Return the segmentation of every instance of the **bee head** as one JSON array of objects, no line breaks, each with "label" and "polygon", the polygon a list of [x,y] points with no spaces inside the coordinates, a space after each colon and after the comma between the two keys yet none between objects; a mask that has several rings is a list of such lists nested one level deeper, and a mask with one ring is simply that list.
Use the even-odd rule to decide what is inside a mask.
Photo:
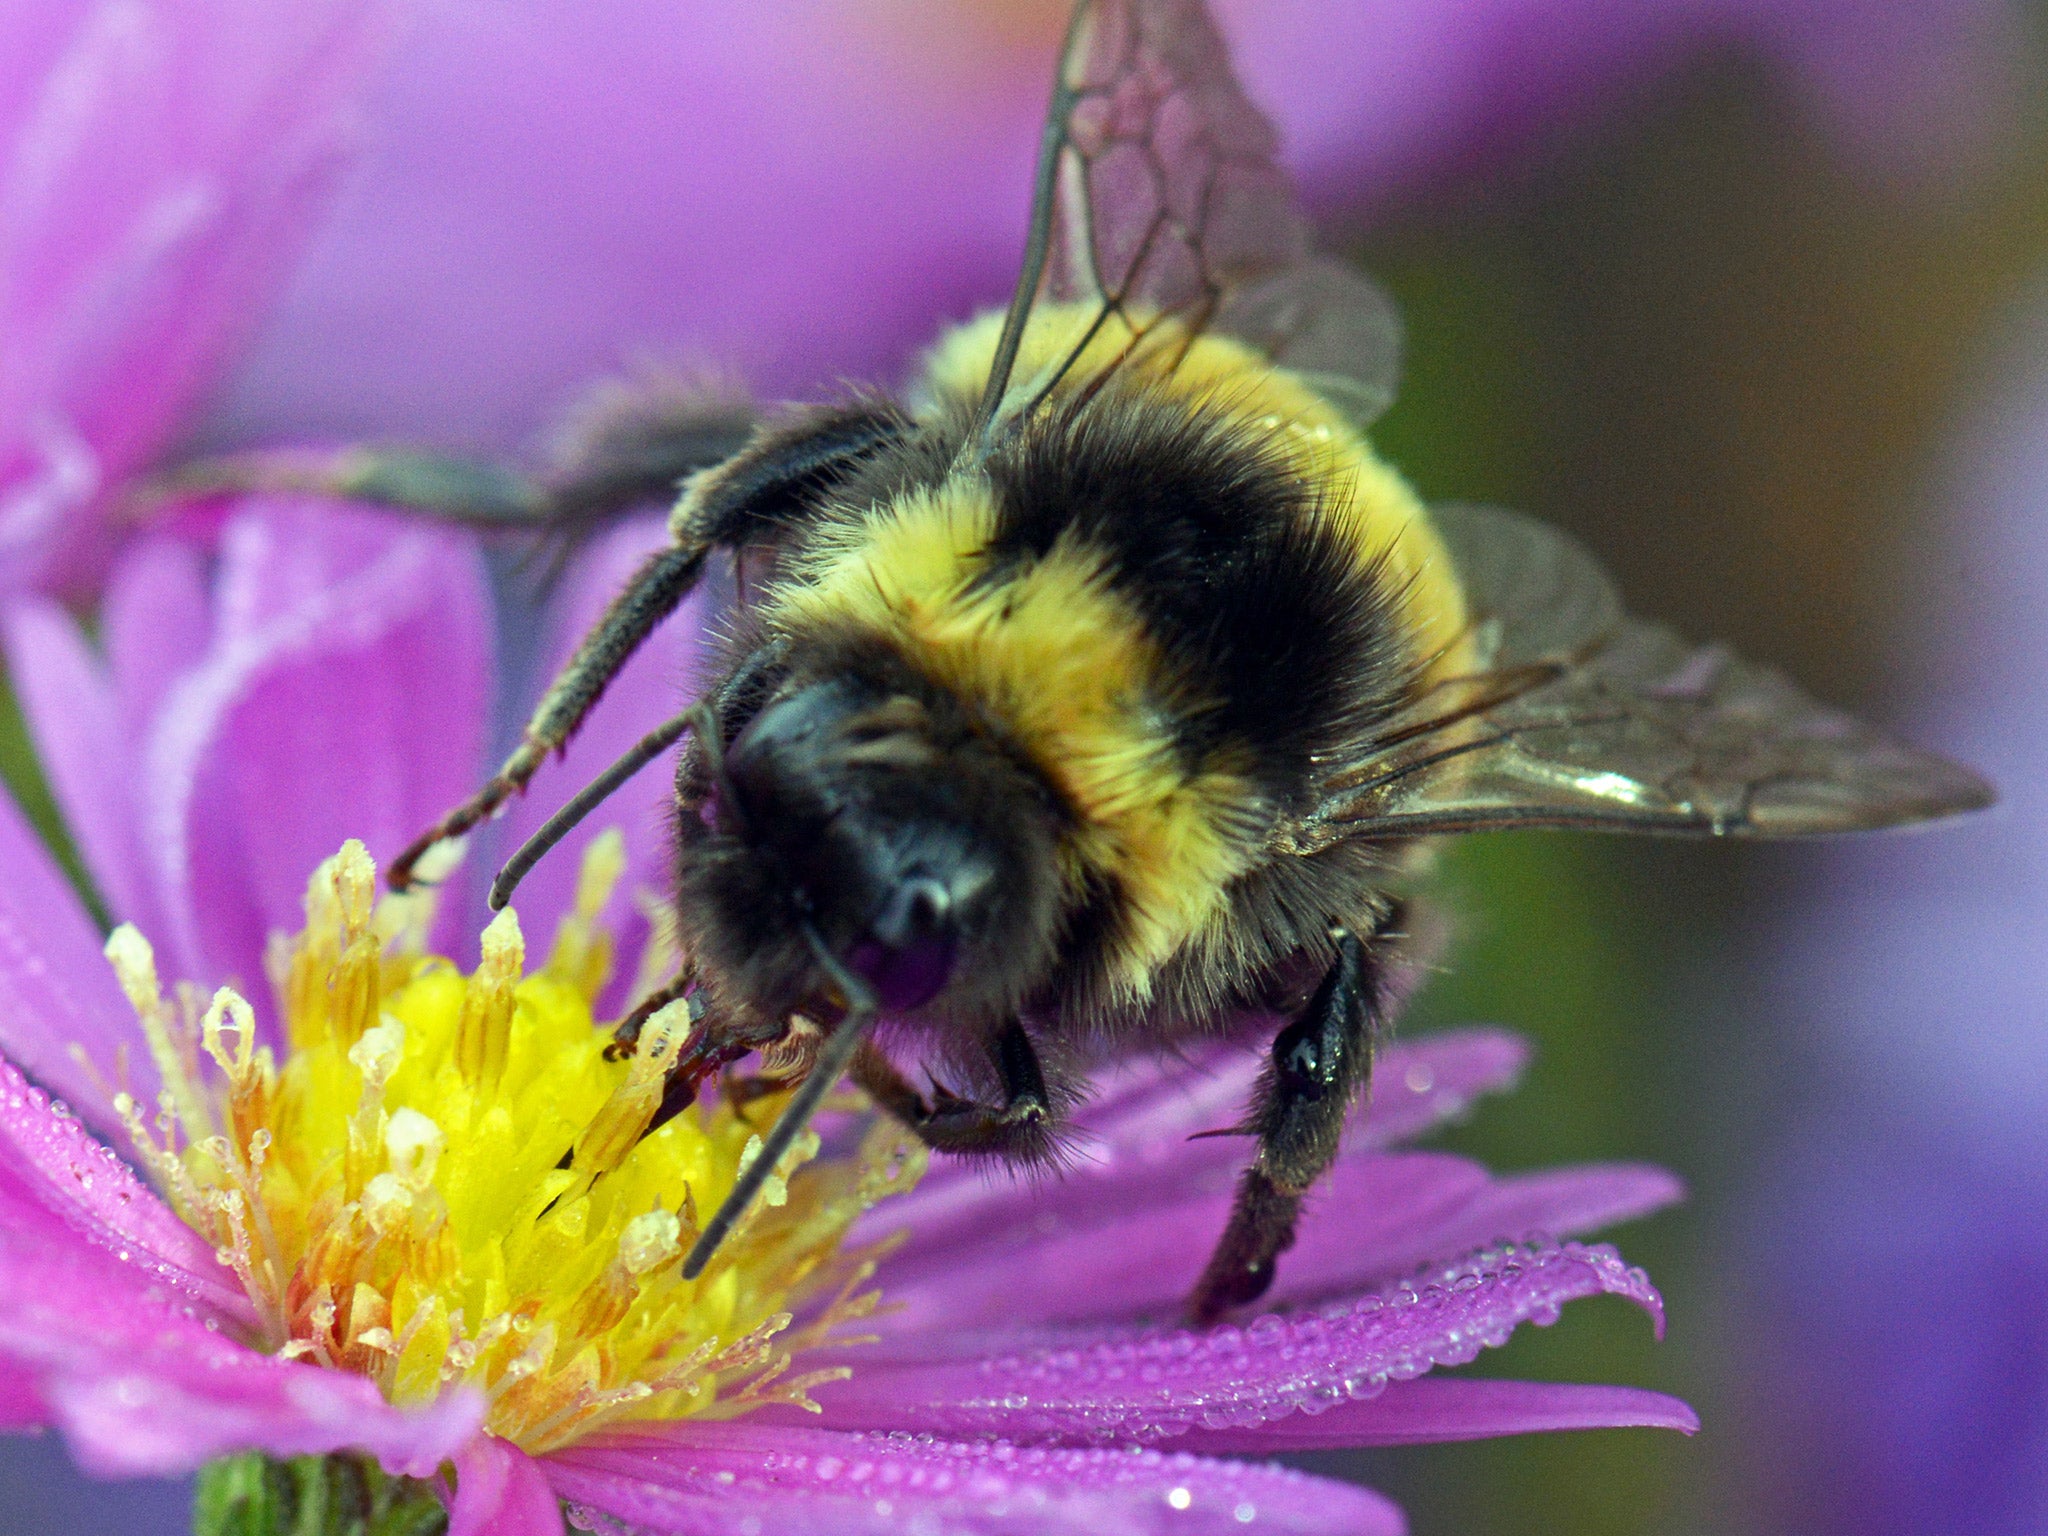
[{"label": "bee head", "polygon": [[960,705],[942,693],[898,687],[845,673],[784,686],[769,697],[733,739],[718,769],[696,748],[683,765],[680,874],[686,938],[717,1003],[766,1026],[793,1011],[817,1011],[826,985],[802,933],[808,925],[845,966],[871,984],[885,1012],[993,1018],[1013,1010],[1049,964],[1057,912],[1056,818],[1033,773],[974,729]]}]

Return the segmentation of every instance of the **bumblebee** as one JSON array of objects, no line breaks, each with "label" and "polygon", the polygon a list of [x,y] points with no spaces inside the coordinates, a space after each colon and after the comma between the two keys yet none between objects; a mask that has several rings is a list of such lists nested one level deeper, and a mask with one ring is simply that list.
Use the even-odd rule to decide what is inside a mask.
[{"label": "bumblebee", "polygon": [[[631,400],[607,413],[550,480],[529,482],[404,455],[364,455],[322,486],[486,521],[558,526],[682,488],[665,547],[638,572],[560,674],[500,772],[396,861],[400,888],[425,850],[489,818],[566,742],[624,660],[723,555],[747,570],[709,690],[570,803],[499,874],[494,906],[556,838],[633,773],[687,735],[675,780],[676,905],[688,966],[621,1028],[688,994],[697,1019],[663,1108],[673,1114],[711,1074],[755,1051],[794,1066],[794,1089],[748,1174],[699,1233],[684,1272],[699,1274],[831,1086],[847,1074],[936,1150],[1052,1165],[1091,1059],[1262,1026],[1273,1032],[1267,1064],[1240,1127],[1256,1145],[1188,1315],[1208,1323],[1267,1289],[1305,1194],[1329,1165],[1411,964],[1406,900],[1432,837],[1537,825],[1728,837],[1830,833],[1944,816],[1989,803],[1983,781],[1814,703],[1778,674],[1626,616],[1599,564],[1569,537],[1505,510],[1424,504],[1364,436],[1392,393],[1399,329],[1389,301],[1350,268],[1315,255],[1267,124],[1234,81],[1221,38],[1199,0],[1081,0],[1068,33],[1040,157],[1025,264],[1010,305],[942,336],[903,399],[870,394],[752,422],[676,399]],[[925,1091],[898,1064],[908,1055],[929,1066]]]}]

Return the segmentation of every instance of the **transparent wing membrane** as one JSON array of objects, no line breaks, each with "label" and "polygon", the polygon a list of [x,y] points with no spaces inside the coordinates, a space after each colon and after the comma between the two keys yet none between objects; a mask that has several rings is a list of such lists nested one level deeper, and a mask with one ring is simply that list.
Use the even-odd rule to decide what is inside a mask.
[{"label": "transparent wing membrane", "polygon": [[1613,585],[1597,561],[1572,538],[1529,518],[1487,507],[1447,507],[1437,517],[1464,582],[1483,671],[1437,684],[1379,733],[1372,751],[1328,775],[1327,800],[1300,839],[1311,846],[1345,836],[1386,836],[1540,826],[1720,835],[1793,836],[1869,829],[1945,816],[1990,804],[1991,788],[1968,769],[1908,747],[1811,698],[1777,670],[1743,661],[1721,645],[1694,647],[1663,627],[1624,617]]},{"label": "transparent wing membrane", "polygon": [[[1029,248],[1009,320],[1020,337],[1037,300],[1095,309],[1095,323],[1050,376],[1034,379],[1016,407],[1027,410],[1050,391],[1098,332],[1118,320],[1135,350],[1164,319],[1181,341],[1208,330],[1233,335],[1279,363],[1298,369],[1360,425],[1378,416],[1392,399],[1400,344],[1399,318],[1390,300],[1361,273],[1312,253],[1312,231],[1277,156],[1278,135],[1235,81],[1222,37],[1198,0],[1083,0],[1070,31],[1044,143]],[[1010,384],[1016,346],[1000,347],[983,414],[990,421]]]}]

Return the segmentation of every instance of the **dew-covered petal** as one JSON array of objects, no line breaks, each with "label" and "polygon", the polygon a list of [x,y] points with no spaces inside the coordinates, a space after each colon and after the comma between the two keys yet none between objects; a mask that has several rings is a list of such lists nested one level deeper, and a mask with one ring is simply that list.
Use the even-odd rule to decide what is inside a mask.
[{"label": "dew-covered petal", "polygon": [[863,1536],[928,1530],[954,1536],[1216,1536],[1247,1531],[1309,1536],[1400,1536],[1406,1526],[1398,1508],[1370,1490],[1310,1477],[1288,1469],[1148,1450],[1026,1448],[1003,1442],[951,1443],[924,1435],[846,1434],[744,1422],[677,1424],[663,1431],[612,1436],[549,1456],[546,1465],[553,1488],[572,1503],[642,1531],[711,1536]]},{"label": "dew-covered petal", "polygon": [[[1034,1185],[1013,1202],[1010,1221],[986,1224],[972,1239],[928,1246],[923,1228],[885,1261],[880,1277],[892,1308],[877,1326],[889,1340],[910,1340],[932,1329],[1170,1317],[1194,1285],[1230,1210],[1238,1174],[1234,1165],[1192,1170],[1176,1183],[1144,1182],[1119,1206],[1074,1198],[1059,1180]],[[1502,1242],[1583,1236],[1667,1206],[1683,1196],[1682,1184],[1662,1169],[1637,1165],[1596,1165],[1497,1178],[1475,1162],[1442,1154],[1374,1152],[1360,1148],[1346,1151],[1310,1195],[1295,1245],[1283,1256],[1269,1305],[1288,1306],[1351,1293],[1407,1274],[1432,1261]]]},{"label": "dew-covered petal", "polygon": [[1400,1212],[1394,1208],[1403,1179],[1388,1158],[1351,1158],[1340,1162],[1329,1180],[1315,1191],[1296,1244],[1283,1259],[1271,1304],[1294,1305],[1339,1294],[1417,1267],[1443,1255],[1464,1252],[1505,1241],[1582,1236],[1662,1209],[1684,1198],[1684,1184],[1668,1171],[1648,1165],[1613,1164],[1566,1167],[1504,1177],[1487,1177],[1465,1197]]},{"label": "dew-covered petal", "polygon": [[258,982],[266,934],[298,927],[306,877],[346,839],[360,838],[384,861],[474,787],[482,760],[492,672],[491,622],[483,570],[471,539],[410,520],[309,499],[269,497],[249,503],[222,532],[212,641],[206,657],[169,688],[144,744],[143,838],[165,914],[165,930],[149,936],[168,952],[164,970],[207,982]]},{"label": "dew-covered petal", "polygon": [[484,1404],[471,1394],[451,1395],[416,1413],[388,1406],[368,1379],[260,1355],[227,1336],[191,1304],[138,1269],[68,1234],[56,1237],[20,1222],[0,1221],[0,1383],[0,1399],[30,1392],[88,1472],[105,1476],[167,1475],[190,1471],[213,1457],[250,1448],[283,1457],[355,1448],[376,1456],[393,1472],[425,1476],[468,1443],[480,1426]]},{"label": "dew-covered petal", "polygon": [[111,1102],[111,1090],[125,1081],[143,1102],[154,1102],[156,1076],[140,1047],[132,1011],[104,957],[100,937],[79,900],[9,797],[0,794],[0,905],[0,1053],[68,1103],[96,1130],[113,1137],[121,1133]]},{"label": "dew-covered petal", "polygon": [[260,317],[329,199],[350,136],[349,110],[377,57],[393,6],[374,0],[176,0],[115,4],[51,0],[7,7],[0,25],[0,327],[9,343],[0,357],[0,585],[63,582],[84,574],[112,540],[104,510],[119,483],[162,451]]},{"label": "dew-covered petal", "polygon": [[[1214,1048],[1183,1062],[1141,1061],[1111,1069],[1076,1119],[1078,1148],[1074,1164],[1050,1183],[1022,1180],[972,1161],[940,1159],[915,1192],[877,1209],[858,1234],[876,1238],[900,1226],[917,1233],[911,1261],[938,1270],[951,1253],[1009,1239],[1050,1214],[1062,1228],[1123,1221],[1135,1209],[1180,1201],[1192,1192],[1225,1189],[1252,1154],[1248,1137],[1190,1137],[1235,1124],[1241,1118],[1264,1055],[1234,1046]],[[1346,1148],[1367,1149],[1410,1139],[1465,1113],[1478,1096],[1510,1087],[1528,1058],[1527,1044],[1508,1031],[1465,1027],[1403,1041],[1381,1053],[1372,1098],[1362,1117],[1355,1110]]]},{"label": "dew-covered petal", "polygon": [[[696,694],[708,599],[700,591],[659,627],[622,669],[561,758],[544,766],[527,795],[508,812],[501,852],[508,852],[648,731],[680,712]],[[598,833],[615,826],[625,835],[628,871],[612,895],[606,918],[618,942],[618,998],[648,931],[637,898],[644,893],[667,899],[672,891],[672,841],[669,831],[674,781],[672,752],[646,768],[549,854],[521,884],[514,902],[528,931],[544,944],[572,902],[583,851]],[[664,518],[646,518],[622,525],[595,540],[566,574],[558,600],[551,610],[544,653],[546,678],[566,659],[648,554],[668,543]]]},{"label": "dew-covered petal", "polygon": [[456,1493],[450,1506],[447,1536],[562,1536],[564,1529],[560,1506],[540,1466],[513,1445],[492,1435],[477,1435],[455,1459]]},{"label": "dew-covered petal", "polygon": [[1523,1322],[1553,1322],[1567,1301],[1600,1294],[1623,1295],[1648,1311],[1661,1332],[1662,1302],[1646,1276],[1607,1246],[1526,1244],[1482,1252],[1347,1302],[1198,1332],[1173,1329],[1142,1332],[1096,1326],[951,1332],[889,1341],[890,1358],[869,1359],[849,1382],[821,1386],[815,1394],[833,1427],[926,1430],[939,1434],[1061,1440],[1160,1438],[1188,1428],[1243,1426],[1372,1395],[1391,1381],[1412,1379],[1438,1366],[1462,1364],[1505,1340]]},{"label": "dew-covered petal", "polygon": [[0,1060],[0,1167],[17,1180],[18,1190],[90,1244],[137,1271],[139,1277],[169,1286],[223,1321],[253,1328],[256,1318],[237,1280],[217,1259],[213,1249],[190,1228],[105,1145],[94,1139],[67,1108],[28,1084],[11,1064]]},{"label": "dew-covered petal", "polygon": [[1609,1428],[1661,1428],[1692,1434],[1700,1427],[1697,1415],[1683,1401],[1654,1391],[1601,1384],[1530,1382],[1430,1375],[1413,1381],[1391,1383],[1377,1397],[1344,1403],[1315,1414],[1297,1413],[1244,1429],[1196,1429],[1170,1443],[1175,1448],[1214,1454],[1268,1455],[1303,1450],[1461,1441],[1530,1433]]}]

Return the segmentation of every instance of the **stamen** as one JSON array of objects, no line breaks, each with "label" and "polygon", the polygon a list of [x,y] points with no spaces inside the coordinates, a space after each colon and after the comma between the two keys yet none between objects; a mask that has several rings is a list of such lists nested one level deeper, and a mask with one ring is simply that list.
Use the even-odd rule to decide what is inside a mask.
[{"label": "stamen", "polygon": [[[845,1370],[793,1372],[791,1357],[873,1310],[873,1251],[840,1254],[839,1240],[872,1201],[915,1182],[923,1152],[891,1126],[872,1132],[854,1155],[828,1159],[812,1133],[781,1160],[760,1210],[783,1209],[739,1228],[702,1282],[681,1278],[702,1202],[717,1203],[761,1145],[736,1105],[710,1100],[648,1132],[691,1022],[683,1001],[653,1013],[629,1062],[607,1059],[609,1028],[590,1017],[610,970],[611,941],[599,919],[624,868],[623,844],[614,834],[592,841],[577,898],[542,971],[525,977],[522,930],[508,909],[483,934],[481,965],[468,979],[424,951],[424,897],[376,899],[376,870],[359,844],[347,845],[308,882],[305,931],[272,944],[269,963],[289,1052],[280,1058],[258,1043],[256,1011],[232,990],[166,1000],[149,945],[131,928],[117,931],[107,949],[164,1080],[158,1133],[128,1093],[114,1099],[141,1163],[255,1300],[265,1349],[371,1378],[391,1402],[418,1404],[460,1382],[484,1395],[490,1431],[539,1452],[618,1419],[737,1413],[763,1402],[806,1402],[808,1388]],[[665,973],[676,953],[657,944]]]},{"label": "stamen", "polygon": [[386,1130],[385,1141],[394,1173],[415,1192],[431,1188],[435,1167],[445,1146],[445,1137],[434,1121],[419,1111],[403,1106],[392,1115]]},{"label": "stamen", "polygon": [[199,1138],[212,1123],[211,1112],[197,1085],[195,1066],[171,1034],[171,1015],[163,999],[152,946],[132,924],[118,925],[106,941],[105,953],[138,1018],[148,1048],[174,1112],[189,1139]]},{"label": "stamen", "polygon": [[368,1031],[348,1050],[347,1059],[361,1077],[361,1091],[357,1110],[349,1128],[346,1186],[350,1195],[362,1190],[374,1150],[382,1141],[385,1089],[402,1062],[406,1035],[401,1022],[387,1015],[378,1026]]},{"label": "stamen", "polygon": [[513,990],[524,972],[524,943],[515,910],[503,909],[484,930],[481,942],[481,962],[470,982],[457,1029],[455,1055],[457,1068],[469,1081],[487,1093],[496,1090],[504,1072],[515,1005]]},{"label": "stamen", "polygon": [[616,828],[607,828],[588,844],[580,870],[573,909],[560,920],[545,969],[575,988],[587,999],[594,1000],[610,973],[612,961],[612,937],[601,925],[602,914],[627,866],[624,839]]},{"label": "stamen", "polygon": [[651,996],[672,977],[680,973],[683,963],[678,921],[672,904],[644,891],[637,893],[635,905],[648,925],[648,935],[642,950],[626,1005],[629,1011],[643,999]]},{"label": "stamen", "polygon": [[690,1021],[687,1003],[679,999],[653,1014],[642,1029],[639,1047],[629,1062],[626,1080],[611,1095],[575,1146],[573,1166],[586,1181],[611,1170],[638,1141],[659,1106],[667,1075],[687,1036]]}]

